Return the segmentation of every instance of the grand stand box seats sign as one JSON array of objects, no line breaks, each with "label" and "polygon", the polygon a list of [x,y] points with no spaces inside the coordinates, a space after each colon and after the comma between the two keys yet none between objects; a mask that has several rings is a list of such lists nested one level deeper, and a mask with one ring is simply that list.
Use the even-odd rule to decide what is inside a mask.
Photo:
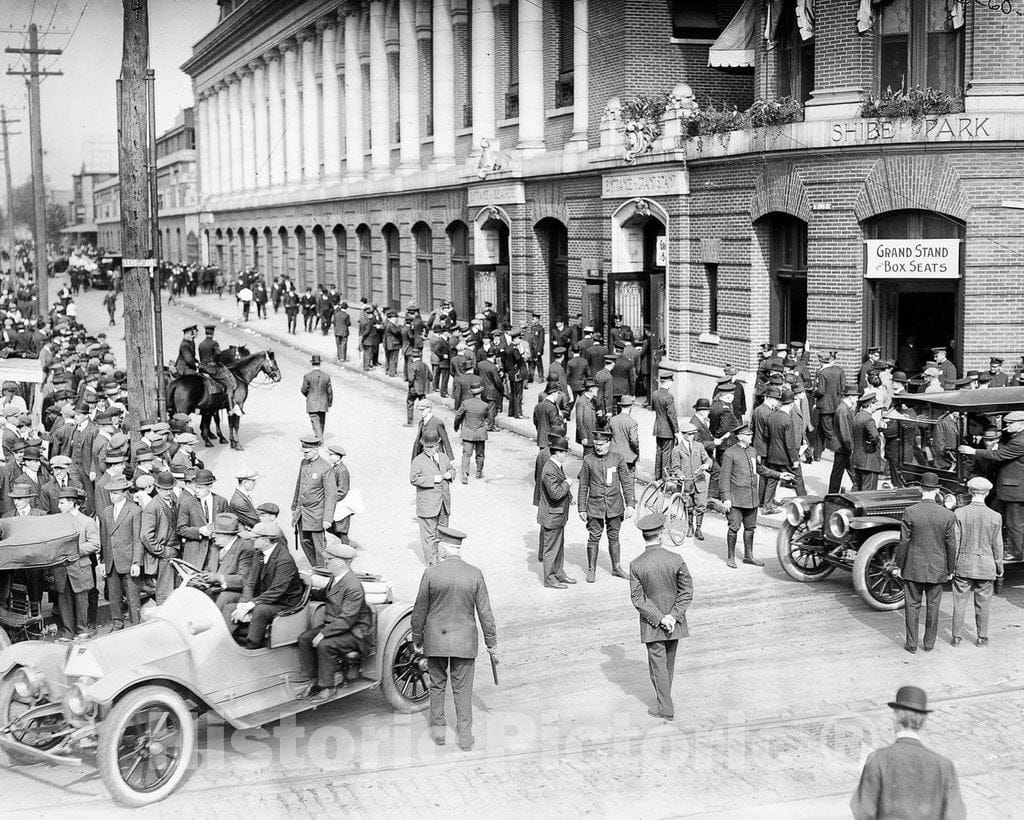
[{"label": "grand stand box seats sign", "polygon": [[960,239],[882,239],[884,240],[865,240],[866,253],[865,278],[960,278]]}]

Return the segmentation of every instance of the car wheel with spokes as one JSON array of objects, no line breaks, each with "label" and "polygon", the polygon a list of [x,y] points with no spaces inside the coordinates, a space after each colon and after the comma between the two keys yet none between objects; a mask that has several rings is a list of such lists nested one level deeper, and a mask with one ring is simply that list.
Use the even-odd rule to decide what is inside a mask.
[{"label": "car wheel with spokes", "polygon": [[820,532],[812,533],[805,522],[795,527],[787,521],[781,527],[776,541],[777,556],[784,571],[793,579],[804,582],[811,582],[823,580],[833,572],[835,567],[824,560],[822,549],[816,547],[812,540],[821,537]]},{"label": "car wheel with spokes", "polygon": [[898,531],[891,530],[874,534],[860,546],[852,570],[854,585],[857,591],[871,608],[880,611],[891,611],[901,609],[905,603],[905,594],[902,581],[893,575],[895,550],[900,536]]},{"label": "car wheel with spokes", "polygon": [[131,692],[116,703],[100,727],[97,760],[101,775],[113,798],[122,805],[139,807],[160,801],[175,791],[185,776],[195,745],[195,720],[187,704],[177,692],[162,686],[147,686]]},{"label": "car wheel with spokes", "polygon": [[426,657],[416,650],[412,638],[411,619],[405,618],[393,628],[386,642],[383,658],[382,685],[385,697],[390,705],[397,711],[405,713],[419,712],[427,707],[429,698],[427,664]]}]

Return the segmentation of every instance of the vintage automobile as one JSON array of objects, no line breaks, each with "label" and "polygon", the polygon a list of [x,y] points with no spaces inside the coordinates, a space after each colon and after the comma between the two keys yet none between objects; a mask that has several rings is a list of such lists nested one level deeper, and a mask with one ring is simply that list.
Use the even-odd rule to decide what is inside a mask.
[{"label": "vintage automobile", "polygon": [[[871,609],[886,611],[904,607],[903,583],[893,575],[895,549],[899,539],[903,510],[922,499],[920,489],[915,486],[924,472],[933,472],[939,477],[941,503],[951,509],[969,501],[965,482],[974,475],[972,458],[955,453],[956,444],[963,443],[980,446],[981,433],[988,428],[1002,429],[1002,415],[1013,410],[1024,410],[1024,387],[999,388],[905,395],[901,397],[918,417],[892,420],[897,428],[899,462],[897,466],[906,487],[793,498],[786,503],[785,520],[776,539],[777,554],[784,571],[793,579],[805,582],[822,581],[838,567],[852,571],[854,587]],[[946,430],[956,427],[956,441],[936,447],[936,427],[942,421]]]},{"label": "vintage automobile", "polygon": [[[307,586],[303,603],[279,615],[268,629],[267,647],[248,651],[235,641],[212,597],[189,584],[197,570],[181,561],[172,562],[184,581],[161,605],[144,610],[143,623],[99,637],[64,644],[33,641],[17,643],[0,652],[0,746],[12,762],[75,764],[94,761],[112,797],[123,805],[137,807],[163,800],[181,784],[194,750],[197,717],[211,710],[235,728],[252,728],[316,707],[299,698],[297,637],[323,620],[323,590],[330,579],[299,567]],[[339,677],[336,700],[379,684],[388,703],[399,712],[416,712],[427,707],[426,659],[415,651],[411,636],[411,606],[391,602],[389,591],[380,603],[371,603],[374,623],[372,648],[363,657],[351,652]]]}]

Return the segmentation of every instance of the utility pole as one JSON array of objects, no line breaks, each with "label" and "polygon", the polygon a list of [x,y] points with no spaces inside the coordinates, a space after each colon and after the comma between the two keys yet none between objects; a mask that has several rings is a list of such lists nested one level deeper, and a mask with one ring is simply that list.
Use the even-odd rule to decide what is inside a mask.
[{"label": "utility pole", "polygon": [[157,408],[157,382],[163,379],[162,362],[156,361],[153,307],[154,288],[151,277],[157,275],[149,184],[149,104],[147,82],[149,55],[148,0],[126,0],[123,5],[123,48],[120,78],[117,82],[118,110],[118,140],[121,214],[121,246],[123,261],[125,335],[129,345],[126,366],[128,394],[128,427],[135,432],[141,419],[155,417]]},{"label": "utility pole", "polygon": [[11,120],[7,119],[5,106],[0,105],[0,137],[2,137],[2,146],[4,165],[7,211],[5,215],[6,240],[6,246],[9,259],[9,271],[7,283],[9,289],[14,283],[15,246],[14,237],[14,207],[9,145],[9,137],[21,132],[11,132],[7,129],[10,124],[20,122],[20,120]]},{"label": "utility pole", "polygon": [[33,22],[29,27],[29,48],[5,48],[6,53],[29,54],[29,72],[8,70],[8,75],[28,77],[31,160],[34,199],[35,277],[38,294],[38,310],[40,317],[48,314],[48,263],[46,243],[45,205],[43,171],[43,154],[41,124],[40,78],[44,76],[61,76],[63,72],[40,71],[39,64],[39,55],[62,55],[61,49],[40,49],[38,42],[38,26]]}]

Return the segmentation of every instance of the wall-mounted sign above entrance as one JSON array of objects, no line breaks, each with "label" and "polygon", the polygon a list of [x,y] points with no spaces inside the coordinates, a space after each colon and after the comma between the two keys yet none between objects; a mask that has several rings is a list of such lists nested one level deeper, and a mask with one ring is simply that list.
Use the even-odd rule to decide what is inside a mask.
[{"label": "wall-mounted sign above entrance", "polygon": [[866,252],[865,278],[904,278],[941,279],[960,278],[960,239],[884,239],[880,240],[865,240]]}]

